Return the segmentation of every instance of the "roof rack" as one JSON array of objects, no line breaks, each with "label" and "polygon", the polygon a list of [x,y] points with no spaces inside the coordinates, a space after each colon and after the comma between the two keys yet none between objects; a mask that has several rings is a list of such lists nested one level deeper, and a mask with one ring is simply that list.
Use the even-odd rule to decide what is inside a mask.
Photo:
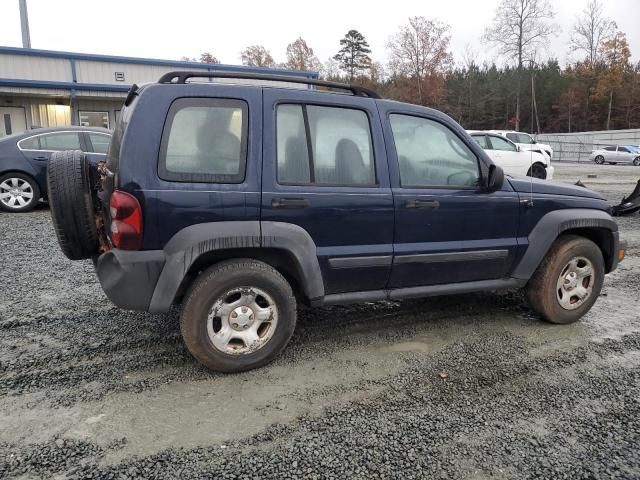
[{"label": "roof rack", "polygon": [[185,84],[189,78],[218,78],[247,79],[271,81],[294,83],[319,86],[350,91],[356,96],[366,97],[380,99],[380,95],[376,92],[365,87],[343,83],[308,78],[300,76],[237,72],[219,71],[212,70],[207,72],[195,71],[175,71],[164,74],[158,81],[158,83],[165,84]]}]

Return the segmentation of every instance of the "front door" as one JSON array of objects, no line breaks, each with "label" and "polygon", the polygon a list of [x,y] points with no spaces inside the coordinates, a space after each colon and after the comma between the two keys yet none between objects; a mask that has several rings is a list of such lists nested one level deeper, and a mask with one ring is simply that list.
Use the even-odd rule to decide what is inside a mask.
[{"label": "front door", "polygon": [[303,228],[315,243],[326,294],[383,289],[387,283],[392,263],[394,210],[381,127],[375,101],[371,99],[300,90],[264,89],[264,140],[261,220],[290,223]]},{"label": "front door", "polygon": [[409,114],[391,111],[382,112],[389,157],[396,216],[394,247],[395,255],[389,287],[394,288],[453,283],[501,278],[507,274],[517,252],[517,237],[519,199],[506,180],[501,191],[487,193],[481,186],[486,168],[481,168],[478,146],[471,148],[460,129],[456,129],[441,117],[431,117],[421,114]]},{"label": "front door", "polygon": [[0,137],[17,133],[21,133],[27,129],[25,110],[21,107],[0,107]]}]

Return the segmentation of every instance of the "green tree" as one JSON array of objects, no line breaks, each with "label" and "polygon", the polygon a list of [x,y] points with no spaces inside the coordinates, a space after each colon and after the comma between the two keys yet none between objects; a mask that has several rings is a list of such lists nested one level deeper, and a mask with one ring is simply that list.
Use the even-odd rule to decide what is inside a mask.
[{"label": "green tree", "polygon": [[347,73],[351,82],[357,74],[362,74],[365,70],[369,69],[372,61],[369,55],[371,52],[369,45],[364,36],[356,30],[353,29],[348,31],[344,38],[340,40],[341,49],[333,58],[338,61],[341,69]]}]

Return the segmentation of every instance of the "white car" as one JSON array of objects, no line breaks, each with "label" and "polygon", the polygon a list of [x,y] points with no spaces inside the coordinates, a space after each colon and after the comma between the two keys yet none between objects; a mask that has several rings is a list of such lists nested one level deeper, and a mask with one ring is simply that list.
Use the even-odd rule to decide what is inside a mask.
[{"label": "white car", "polygon": [[590,158],[593,161],[598,164],[603,164],[607,163],[611,164],[624,163],[630,163],[636,166],[640,166],[640,147],[630,146],[608,146],[592,151]]},{"label": "white car", "polygon": [[506,130],[490,130],[490,132],[498,134],[508,139],[517,145],[523,150],[538,152],[547,156],[551,161],[553,154],[553,150],[550,145],[538,143],[529,133]]},{"label": "white car", "polygon": [[548,156],[535,151],[525,151],[513,142],[498,134],[486,131],[468,131],[471,137],[484,149],[495,164],[503,168],[505,173],[513,175],[531,176],[535,178],[551,180],[553,178],[554,168],[551,164]]}]

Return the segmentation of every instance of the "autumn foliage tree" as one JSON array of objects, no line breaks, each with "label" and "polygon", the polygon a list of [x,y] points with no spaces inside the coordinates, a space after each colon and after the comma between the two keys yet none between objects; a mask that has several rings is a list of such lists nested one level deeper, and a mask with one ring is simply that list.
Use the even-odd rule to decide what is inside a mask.
[{"label": "autumn foliage tree", "polygon": [[319,61],[315,55],[313,50],[302,37],[300,37],[288,45],[286,51],[287,60],[285,66],[290,69],[306,71],[313,70],[319,70],[321,66]]},{"label": "autumn foliage tree", "polygon": [[630,51],[626,37],[623,32],[617,32],[613,37],[605,41],[602,45],[600,51],[603,63],[606,69],[600,77],[596,89],[596,94],[601,97],[608,96],[608,108],[606,124],[606,130],[610,129],[614,92],[621,87],[624,77],[625,69],[628,64],[630,56]]},{"label": "autumn foliage tree", "polygon": [[501,55],[508,59],[515,59],[518,73],[517,78],[515,118],[515,128],[519,131],[520,125],[521,85],[523,66],[526,61],[535,59],[538,49],[547,43],[551,35],[555,33],[557,26],[550,22],[555,16],[549,0],[502,0],[496,9],[493,22],[485,31],[483,38],[486,42],[496,47]]},{"label": "autumn foliage tree", "polygon": [[441,87],[440,76],[452,65],[452,56],[449,50],[450,38],[450,26],[443,22],[422,17],[411,17],[407,24],[401,26],[397,32],[388,40],[389,60],[389,70],[397,77],[406,76],[416,84],[418,103],[423,104],[427,96],[425,85],[429,80],[432,88],[429,96],[433,97]]},{"label": "autumn foliage tree", "polygon": [[264,47],[260,45],[253,45],[246,48],[241,53],[241,60],[243,65],[258,67],[274,67],[276,64],[270,52]]}]

